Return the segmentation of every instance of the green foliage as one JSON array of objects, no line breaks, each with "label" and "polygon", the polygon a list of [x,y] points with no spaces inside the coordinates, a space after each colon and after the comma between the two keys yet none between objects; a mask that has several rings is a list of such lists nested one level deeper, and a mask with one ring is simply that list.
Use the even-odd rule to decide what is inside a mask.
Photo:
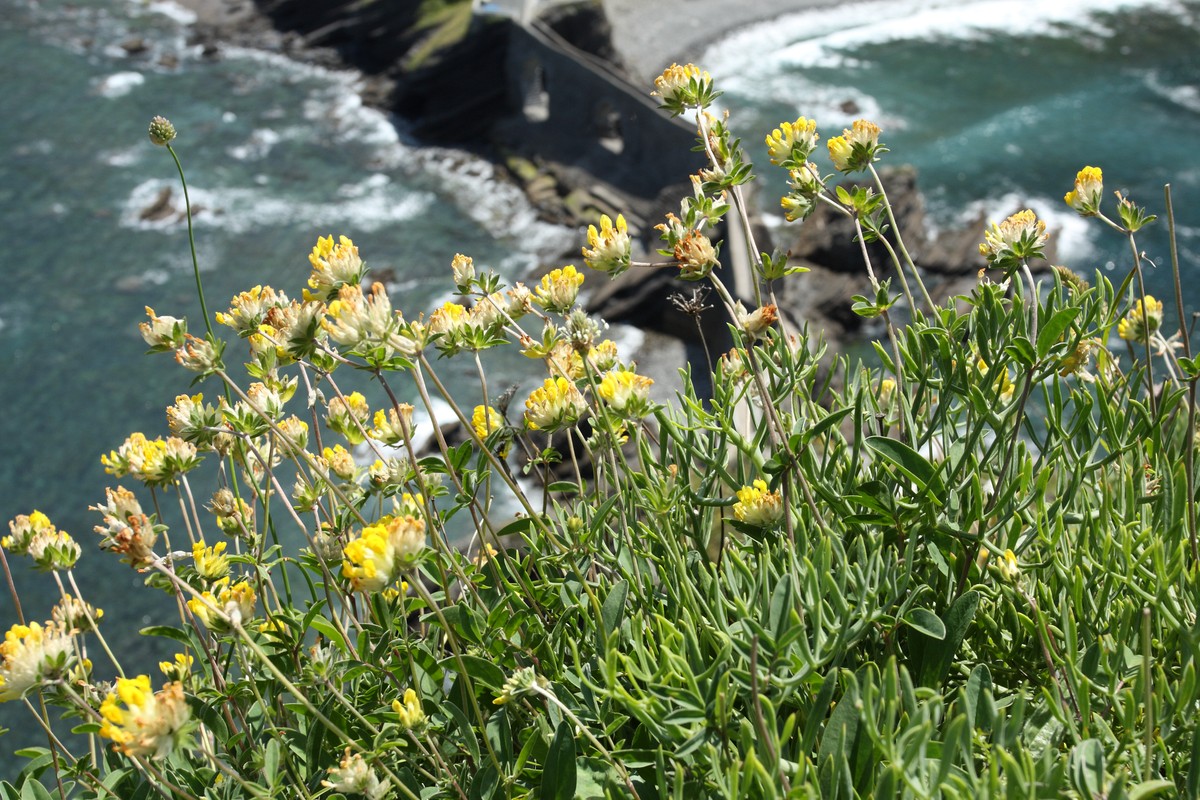
[{"label": "green foliage", "polygon": [[[243,391],[218,362],[191,365],[226,385],[220,425],[198,399],[173,407],[174,438],[160,447],[133,440],[106,462],[115,474],[176,490],[190,520],[204,528],[185,475],[200,462],[166,455],[194,448],[218,464],[225,492],[212,500],[218,528],[233,537],[226,582],[216,576],[219,551],[162,555],[135,547],[133,514],[108,513],[109,543],[179,602],[180,624],[142,631],[176,641],[195,662],[152,699],[122,680],[120,702],[143,713],[131,719],[77,662],[42,668],[34,691],[79,721],[79,734],[116,740],[116,749],[30,749],[22,776],[0,786],[5,800],[47,797],[46,785],[74,797],[333,797],[337,793],[416,798],[1132,798],[1200,795],[1200,730],[1197,725],[1195,362],[1185,341],[1162,334],[1161,305],[1136,297],[1144,348],[1109,349],[1135,299],[1097,273],[1092,285],[1062,270],[1036,281],[1028,259],[1044,242],[1030,217],[1013,218],[987,232],[994,263],[1008,279],[933,305],[894,225],[883,189],[824,190],[818,199],[855,218],[863,238],[885,242],[902,295],[865,264],[872,292],[854,307],[887,326],[869,364],[827,354],[818,336],[780,324],[769,301],[751,313],[733,302],[718,273],[678,254],[743,200],[750,169],[728,129],[698,113],[698,134],[714,165],[663,231],[684,278],[709,281],[729,315],[735,346],[715,367],[713,398],[697,398],[690,383],[665,407],[647,399],[648,383],[624,366],[573,302],[578,286],[563,270],[529,292],[456,260],[456,276],[475,307],[445,305],[424,322],[405,322],[380,288],[367,295],[337,275],[362,275],[352,242],[319,241],[309,286],[329,293],[300,303],[266,290],[236,299],[225,320],[263,310],[245,332],[255,387]],[[482,353],[512,340],[547,363],[550,376],[515,423],[488,387]],[[410,409],[395,398],[402,379],[434,414],[431,390],[449,402],[466,440],[415,450]],[[429,354],[476,360],[483,404],[472,413],[444,389]],[[707,105],[714,93],[707,74],[680,67],[660,88],[673,112]],[[377,414],[339,389],[334,370],[363,370],[384,386],[391,403]],[[314,429],[326,414],[325,448],[282,408],[304,385]],[[764,253],[759,291],[802,271]],[[366,470],[330,443],[364,441],[378,463]],[[281,526],[298,526],[309,545],[296,554],[276,544]],[[1087,209],[1122,236],[1153,218],[1121,209],[1125,227]],[[166,721],[173,685],[186,695],[186,713]],[[451,530],[464,524],[475,534],[467,548],[450,546]],[[164,344],[183,329],[150,313]],[[544,479],[545,492],[516,483],[518,472]],[[496,512],[502,496],[522,506],[515,518]],[[299,480],[291,499],[278,481],[285,473]],[[613,253],[629,243],[610,230]]]}]

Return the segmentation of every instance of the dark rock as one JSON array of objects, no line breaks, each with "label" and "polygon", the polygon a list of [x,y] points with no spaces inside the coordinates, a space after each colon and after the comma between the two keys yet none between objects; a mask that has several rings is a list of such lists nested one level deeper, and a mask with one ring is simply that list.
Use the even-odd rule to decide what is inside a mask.
[{"label": "dark rock", "polygon": [[142,221],[158,221],[170,218],[177,213],[172,202],[173,191],[169,185],[161,189],[153,201],[140,211],[138,217]]},{"label": "dark rock", "polygon": [[147,44],[142,37],[131,37],[120,43],[120,48],[128,55],[139,55],[144,53],[149,49]]}]

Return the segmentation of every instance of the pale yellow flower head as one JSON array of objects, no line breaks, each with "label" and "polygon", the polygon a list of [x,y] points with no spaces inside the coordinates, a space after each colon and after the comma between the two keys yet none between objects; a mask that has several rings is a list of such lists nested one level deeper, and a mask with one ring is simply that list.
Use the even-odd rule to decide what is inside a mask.
[{"label": "pale yellow flower head", "polygon": [[214,582],[211,590],[203,592],[201,597],[188,600],[187,606],[201,623],[215,632],[224,632],[230,629],[232,624],[242,624],[253,616],[256,602],[256,596],[252,586],[246,580],[230,586],[230,577],[225,577]]},{"label": "pale yellow flower head", "polygon": [[143,338],[152,349],[161,350],[175,350],[183,345],[187,330],[186,321],[170,316],[157,316],[153,308],[147,306],[144,310],[150,321],[139,324],[139,329]]},{"label": "pale yellow flower head", "polygon": [[108,695],[101,705],[100,713],[104,720],[101,726],[100,735],[113,741],[116,749],[128,756],[161,759],[170,754],[187,730],[191,717],[181,684],[177,682],[168,683],[157,693],[152,691],[148,675],[140,675],[134,678],[118,678],[114,692]]},{"label": "pale yellow flower head", "polygon": [[534,291],[534,300],[545,309],[552,312],[565,313],[573,307],[584,279],[584,275],[578,271],[574,265],[568,265],[560,269],[556,269],[544,276]]},{"label": "pale yellow flower head", "polygon": [[313,290],[310,296],[306,291],[306,299],[313,298],[324,300],[332,299],[343,285],[359,285],[365,273],[365,267],[359,255],[358,249],[347,236],[339,236],[339,241],[335,244],[332,236],[320,237],[309,256],[312,271],[307,284]]},{"label": "pale yellow flower head", "polygon": [[65,595],[53,608],[51,614],[52,620],[66,631],[76,633],[94,630],[99,620],[104,616],[103,609],[95,608],[89,603],[80,600],[72,595]]},{"label": "pale yellow flower head", "polygon": [[649,392],[653,382],[651,378],[637,374],[628,370],[614,370],[605,374],[598,387],[598,394],[607,406],[618,414],[628,418],[640,418],[650,411]]},{"label": "pale yellow flower head", "polygon": [[738,324],[751,340],[756,339],[773,326],[778,320],[778,308],[773,304],[766,305],[748,313],[739,302],[736,306]]},{"label": "pale yellow flower head", "polygon": [[1103,188],[1103,178],[1101,168],[1086,166],[1077,173],[1073,189],[1064,195],[1064,201],[1082,216],[1094,216],[1098,213],[1102,198]]},{"label": "pale yellow flower head", "polygon": [[165,661],[159,662],[160,671],[166,676],[171,679],[179,681],[185,680],[190,674],[194,661],[194,657],[190,655],[182,653],[177,653],[174,657],[173,661]]},{"label": "pale yellow flower head", "polygon": [[211,341],[186,334],[182,345],[176,349],[174,355],[176,362],[188,370],[203,375],[207,375],[222,367],[220,346]]},{"label": "pale yellow flower head", "polygon": [[711,75],[690,63],[681,66],[674,63],[654,80],[655,90],[650,94],[663,98],[663,106],[676,113],[688,108],[704,107],[714,98]]},{"label": "pale yellow flower head", "polygon": [[72,569],[80,557],[81,548],[67,532],[56,529],[39,531],[29,540],[28,553],[39,570],[48,571]]},{"label": "pale yellow flower head", "polygon": [[626,219],[618,213],[615,225],[608,215],[601,215],[599,229],[594,225],[589,225],[587,233],[588,247],[582,248],[582,254],[588,267],[603,272],[615,277],[629,268],[631,260],[632,242],[628,233]]},{"label": "pale yellow flower head", "polygon": [[814,150],[819,139],[816,129],[816,122],[801,116],[794,122],[784,122],[767,136],[765,141],[771,163],[777,165],[787,166],[804,164]]},{"label": "pale yellow flower head", "polygon": [[348,395],[332,397],[327,404],[325,424],[332,430],[343,435],[351,444],[358,444],[364,440],[363,431],[373,415],[364,396],[358,392],[353,392]]},{"label": "pale yellow flower head", "polygon": [[473,260],[471,257],[456,253],[452,260],[451,265],[453,279],[456,286],[461,292],[467,292],[471,284],[475,277],[475,272]]},{"label": "pale yellow flower head", "polygon": [[399,699],[393,701],[391,707],[398,716],[400,725],[406,730],[420,729],[427,720],[419,697],[414,689],[408,687],[403,694],[403,702]]},{"label": "pale yellow flower head", "polygon": [[44,626],[32,621],[29,625],[14,625],[6,632],[4,641],[0,645],[0,703],[18,699],[44,679],[64,671],[71,657],[71,637],[69,632],[56,622],[47,622]]},{"label": "pale yellow flower head", "polygon": [[1011,549],[1006,549],[1002,558],[997,561],[996,566],[997,570],[1002,578],[1009,582],[1014,582],[1021,576],[1021,569],[1014,553]]},{"label": "pale yellow flower head", "polygon": [[985,241],[979,245],[979,251],[994,268],[1009,270],[1029,259],[1042,257],[1044,248],[1049,236],[1046,232],[1046,226],[1032,210],[1025,209],[1007,218],[999,224],[994,223],[985,232]]},{"label": "pale yellow flower head", "polygon": [[329,780],[322,780],[322,785],[336,792],[362,795],[369,800],[383,800],[390,791],[390,779],[380,781],[374,771],[358,753],[353,753],[348,746],[339,766],[328,769]]},{"label": "pale yellow flower head", "polygon": [[774,526],[782,519],[784,511],[782,497],[779,491],[770,491],[765,481],[756,478],[751,486],[746,486],[736,492],[737,500],[734,504],[733,511],[736,519],[749,525],[765,528]]},{"label": "pale yellow flower head", "polygon": [[31,543],[36,536],[54,532],[56,528],[46,515],[35,509],[30,515],[19,515],[9,522],[11,534],[0,540],[0,546],[17,555],[27,555]]},{"label": "pale yellow flower head", "polygon": [[401,403],[396,407],[378,410],[374,415],[373,422],[374,427],[368,432],[371,437],[386,444],[393,445],[403,444],[407,438],[411,438],[413,429],[413,405],[406,403]]},{"label": "pale yellow flower head", "polygon": [[285,294],[278,292],[269,286],[265,287],[257,285],[250,290],[242,292],[233,298],[227,313],[217,312],[215,316],[217,323],[233,328],[240,336],[249,336],[258,332],[259,327],[264,324],[268,312],[273,308],[288,305],[289,301]]},{"label": "pale yellow flower head", "polygon": [[1130,310],[1118,323],[1118,334],[1120,338],[1137,343],[1146,343],[1152,335],[1160,329],[1163,321],[1163,304],[1151,295],[1146,295],[1145,300],[1138,299]]},{"label": "pale yellow flower head", "polygon": [[526,402],[525,420],[530,429],[552,431],[573,426],[587,409],[586,402],[575,384],[562,377],[546,379],[541,387],[534,390]]},{"label": "pale yellow flower head", "polygon": [[844,135],[830,138],[827,142],[827,148],[835,169],[842,172],[864,170],[877,159],[878,154],[887,151],[879,142],[880,128],[873,123],[864,119],[854,120],[851,128],[842,130]]},{"label": "pale yellow flower head", "polygon": [[342,552],[342,576],[348,579],[353,590],[361,592],[377,592],[392,582],[396,568],[395,549],[390,542],[385,529],[380,525],[366,527],[359,536],[347,543]]},{"label": "pale yellow flower head", "polygon": [[354,478],[356,467],[352,454],[339,444],[332,447],[325,447],[322,452],[321,460],[328,470],[338,478],[344,481],[349,481]]},{"label": "pale yellow flower head", "polygon": [[227,546],[225,542],[219,542],[210,547],[202,541],[194,543],[192,550],[195,568],[200,575],[207,580],[214,581],[228,576],[230,569],[228,558],[224,553]]}]

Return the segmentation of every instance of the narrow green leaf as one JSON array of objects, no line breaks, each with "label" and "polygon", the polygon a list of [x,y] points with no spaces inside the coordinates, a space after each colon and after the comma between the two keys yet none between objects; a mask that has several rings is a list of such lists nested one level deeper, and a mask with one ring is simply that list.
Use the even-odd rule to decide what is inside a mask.
[{"label": "narrow green leaf", "polygon": [[868,446],[880,456],[917,484],[919,490],[931,489],[935,495],[940,495],[940,481],[937,481],[937,470],[929,461],[906,444],[897,440],[880,436],[871,436],[866,441]]},{"label": "narrow green leaf", "polygon": [[139,634],[143,636],[151,636],[167,638],[186,644],[192,644],[191,640],[188,634],[182,629],[170,626],[150,626],[140,629]]},{"label": "narrow green leaf", "polygon": [[602,605],[601,614],[604,627],[604,633],[606,639],[620,627],[624,614],[629,588],[627,581],[619,581],[613,585]]},{"label": "narrow green leaf", "polygon": [[577,784],[576,749],[571,725],[565,718],[558,726],[548,751],[543,769],[540,796],[544,800],[573,800]]},{"label": "narrow green leaf", "polygon": [[1129,800],[1141,800],[1168,792],[1173,792],[1176,788],[1173,782],[1159,779],[1140,783],[1130,788],[1128,792],[1128,796]]}]

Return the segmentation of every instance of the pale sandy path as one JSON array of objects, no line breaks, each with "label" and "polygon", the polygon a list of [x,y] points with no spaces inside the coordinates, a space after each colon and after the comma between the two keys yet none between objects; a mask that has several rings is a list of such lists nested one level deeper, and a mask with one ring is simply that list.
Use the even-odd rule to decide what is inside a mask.
[{"label": "pale sandy path", "polygon": [[602,0],[613,31],[614,46],[631,71],[649,84],[667,66],[674,62],[684,63],[698,59],[708,47],[730,33],[751,24],[777,18],[785,14],[833,5],[829,0]]}]

